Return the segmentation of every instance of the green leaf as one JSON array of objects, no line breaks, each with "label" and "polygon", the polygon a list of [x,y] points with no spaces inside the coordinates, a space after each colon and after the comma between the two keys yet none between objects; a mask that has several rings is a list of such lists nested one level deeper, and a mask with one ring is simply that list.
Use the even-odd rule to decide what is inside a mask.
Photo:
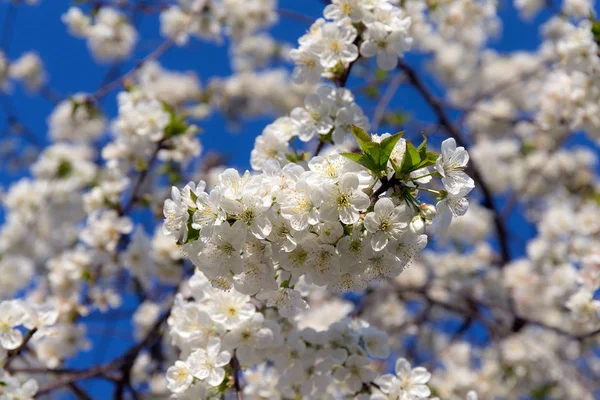
[{"label": "green leaf", "polygon": [[395,146],[403,135],[405,131],[403,131],[395,134],[382,140],[380,144],[379,163],[380,171],[383,171],[387,169],[387,163]]},{"label": "green leaf", "polygon": [[418,166],[421,161],[421,158],[417,150],[411,142],[407,141],[406,144],[406,150],[403,157],[401,168],[400,168],[403,173],[407,173],[413,171],[417,165]]},{"label": "green leaf", "polygon": [[165,102],[162,102],[163,108],[170,116],[170,120],[169,124],[165,128],[165,138],[176,136],[183,134],[187,131],[188,125],[186,121],[184,115],[177,115],[174,109],[170,105]]},{"label": "green leaf", "polygon": [[372,143],[373,143],[370,135],[366,133],[367,132],[363,129],[355,125],[353,125],[352,124],[351,131],[357,142],[359,146],[363,151],[367,152],[367,144]]},{"label": "green leaf", "polygon": [[380,157],[381,151],[380,144],[375,142],[367,143],[364,150],[366,158],[369,158],[375,167],[372,172],[378,173],[380,170],[380,161],[381,155]]},{"label": "green leaf", "polygon": [[427,138],[423,132],[421,132],[423,139],[422,143],[417,147],[417,151],[418,151],[421,158],[421,159],[425,159],[426,158],[427,148]]},{"label": "green leaf", "polygon": [[403,174],[401,168],[401,166],[396,163],[397,162],[392,161],[392,166],[395,172],[395,178],[399,179],[402,178]]},{"label": "green leaf", "polygon": [[535,388],[531,391],[531,395],[532,399],[538,400],[542,400],[550,397],[552,391],[555,386],[555,383],[547,383]]},{"label": "green leaf", "polygon": [[439,154],[434,152],[426,152],[424,157],[421,161],[414,169],[418,169],[430,166],[435,165],[438,158],[439,158]]},{"label": "green leaf", "polygon": [[357,163],[374,172],[378,172],[378,166],[371,158],[364,154],[358,153],[339,153],[343,156],[348,159]]},{"label": "green leaf", "polygon": [[296,154],[292,153],[285,153],[285,156],[287,160],[293,163],[297,163],[298,161],[298,156]]},{"label": "green leaf", "polygon": [[600,22],[598,21],[593,21],[591,28],[591,31],[596,42],[600,41]]}]

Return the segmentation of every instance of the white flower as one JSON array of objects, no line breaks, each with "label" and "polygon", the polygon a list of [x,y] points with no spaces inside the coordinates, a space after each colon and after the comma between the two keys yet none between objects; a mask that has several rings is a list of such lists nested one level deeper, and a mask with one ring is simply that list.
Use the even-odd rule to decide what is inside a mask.
[{"label": "white flower", "polygon": [[307,176],[307,182],[312,185],[319,186],[328,182],[335,182],[344,173],[350,170],[349,160],[338,153],[333,153],[324,157],[320,156],[314,157],[309,161],[308,165],[312,173]]},{"label": "white flower", "polygon": [[33,52],[26,52],[9,66],[9,75],[13,78],[23,81],[29,91],[35,91],[40,89],[44,85],[46,78],[42,61],[37,53]]},{"label": "white flower", "polygon": [[374,327],[368,327],[361,329],[361,334],[364,345],[370,356],[377,358],[384,359],[388,357],[390,353],[389,340],[387,333]]},{"label": "white flower", "polygon": [[264,290],[256,296],[258,300],[266,301],[266,307],[276,307],[280,315],[285,318],[292,318],[298,314],[299,312],[307,309],[308,305],[302,297],[301,293],[297,290],[286,288],[281,288],[278,290]]},{"label": "white flower", "polygon": [[292,76],[295,83],[300,84],[305,82],[310,83],[318,83],[324,70],[321,64],[319,55],[312,50],[305,48],[300,49],[292,49],[290,52],[290,57],[295,65]]},{"label": "white flower", "polygon": [[451,194],[457,196],[459,195],[463,197],[467,195],[474,187],[474,181],[464,171],[469,160],[469,156],[464,147],[456,147],[456,142],[454,138],[448,138],[442,144],[442,152],[436,162],[435,167],[437,171],[442,177],[442,182],[446,190]]},{"label": "white flower", "polygon": [[439,201],[436,207],[436,214],[433,221],[435,228],[440,232],[445,231],[449,226],[453,217],[463,216],[467,211],[469,204],[468,199],[460,195],[453,195],[449,193],[443,200]]},{"label": "white flower", "polygon": [[577,321],[581,323],[592,321],[596,321],[600,315],[600,301],[593,298],[593,293],[590,291],[585,289],[581,289],[570,297],[566,304],[566,306],[572,313],[573,318]]},{"label": "white flower", "polygon": [[160,20],[161,34],[166,37],[173,38],[178,46],[182,46],[188,43],[189,37],[189,27],[192,17],[189,13],[184,12],[179,6],[171,6],[160,13]]},{"label": "white flower", "polygon": [[343,225],[336,221],[337,222],[325,222],[318,225],[317,230],[318,235],[321,242],[329,244],[334,244],[341,238],[344,233]]},{"label": "white flower", "polygon": [[205,310],[193,304],[189,304],[191,305],[176,309],[179,311],[175,314],[174,322],[175,320],[174,328],[179,336],[190,343],[198,343],[203,346],[211,339],[216,337],[220,337],[225,333],[225,328],[221,323],[215,322]]},{"label": "white flower", "polygon": [[8,377],[4,378],[0,374],[0,378],[4,384],[2,388],[0,388],[0,398],[3,400],[34,400],[35,396],[39,388],[38,382],[33,379],[29,379],[22,384],[20,380],[13,377]]},{"label": "white flower", "polygon": [[214,232],[210,242],[205,245],[200,244],[196,242],[202,248],[197,252],[190,252],[190,257],[196,266],[201,267],[204,273],[210,278],[230,273],[242,273],[242,264],[241,251],[245,242],[246,230],[243,221],[238,221],[230,226],[228,222],[215,227]]},{"label": "white flower", "polygon": [[382,392],[393,398],[405,400],[419,400],[427,397],[432,393],[426,385],[432,375],[423,367],[417,367],[411,370],[411,364],[405,359],[402,358],[397,360],[395,370],[397,377],[393,375],[388,374],[378,377],[375,381],[379,386]]},{"label": "white flower", "polygon": [[70,34],[76,37],[84,38],[88,35],[91,24],[91,19],[80,10],[82,9],[75,7],[70,7],[67,12],[61,16],[61,21],[67,25]]},{"label": "white flower", "polygon": [[[398,57],[410,48],[412,42],[411,38],[407,37],[407,30],[394,30],[390,32],[387,26],[379,22],[375,22],[369,25],[365,35],[365,39],[361,45],[360,51],[363,56],[368,58],[377,56],[377,64],[380,69],[387,71],[391,70],[396,67]],[[410,25],[410,19],[408,19],[408,25]]]},{"label": "white flower", "polygon": [[263,314],[259,313],[255,313],[251,318],[240,323],[223,337],[223,343],[226,348],[236,348],[236,353],[241,364],[250,364],[260,362],[257,358],[255,350],[267,348],[276,344],[275,340],[277,339],[272,329],[268,327]]},{"label": "white flower", "polygon": [[79,142],[88,142],[97,138],[104,132],[106,125],[106,119],[96,107],[86,101],[87,94],[77,93],[68,100],[60,102],[54,109],[48,118],[50,136],[55,140],[64,140],[66,139]]},{"label": "white flower", "polygon": [[101,7],[95,17],[94,24],[87,30],[88,38],[88,45],[95,57],[101,61],[115,61],[124,59],[132,52],[138,38],[137,32],[124,15],[115,9],[108,7]]},{"label": "white flower", "polygon": [[177,360],[173,366],[169,367],[167,371],[166,370],[167,387],[172,393],[179,394],[185,392],[189,388],[193,381],[194,377],[191,373],[189,368],[187,364],[182,361]]},{"label": "white flower", "polygon": [[259,196],[249,194],[243,195],[240,200],[234,200],[226,197],[222,199],[221,206],[226,212],[237,217],[239,222],[243,222],[249,229],[252,234],[259,239],[264,239],[269,235],[272,229],[272,224],[268,216],[268,211],[271,205],[271,199],[268,197],[262,198]]},{"label": "white flower", "polygon": [[313,44],[315,51],[320,55],[322,65],[327,68],[333,68],[339,63],[345,66],[358,58],[358,47],[353,43],[357,35],[356,29],[352,26],[343,25],[341,27],[334,23],[326,23],[321,29],[321,39],[317,42]]},{"label": "white flower", "polygon": [[424,234],[420,235],[416,235],[410,231],[403,234],[399,239],[392,242],[386,249],[397,257],[401,265],[406,265],[412,261],[425,247],[428,241],[428,237]]},{"label": "white flower", "polygon": [[127,217],[121,216],[114,210],[103,210],[92,214],[88,218],[87,225],[80,233],[81,240],[90,246],[110,252],[115,251],[119,240],[122,235],[130,233],[133,228],[132,220]]},{"label": "white flower", "polygon": [[167,235],[173,235],[178,241],[183,242],[186,240],[188,232],[187,226],[187,222],[189,218],[188,206],[182,202],[182,198],[179,189],[173,186],[171,190],[171,199],[166,199],[163,208],[163,213],[165,218],[163,226],[164,232]]},{"label": "white flower", "polygon": [[250,183],[251,177],[250,173],[246,171],[243,176],[240,176],[239,172],[232,168],[227,168],[223,173],[219,175],[219,181],[221,185],[222,189],[222,193],[223,197],[230,199],[237,199],[241,197],[248,184]]},{"label": "white flower", "polygon": [[362,0],[333,0],[332,3],[326,6],[323,12],[324,18],[340,21],[344,19],[349,18],[353,22],[360,22],[363,16]]},{"label": "white flower", "polygon": [[341,144],[351,131],[352,124],[367,130],[369,126],[368,118],[364,114],[361,108],[354,103],[352,103],[339,109],[336,114],[335,123],[335,128],[332,134],[332,138],[335,144]]},{"label": "white flower", "polygon": [[220,352],[221,345],[220,340],[215,338],[208,342],[206,350],[201,348],[195,351],[187,358],[186,363],[193,376],[201,380],[205,381],[212,386],[217,386],[222,382],[225,377],[225,371],[222,367],[228,364],[231,358],[230,352],[226,351]]},{"label": "white flower", "polygon": [[323,99],[317,94],[311,93],[305,98],[305,107],[298,107],[291,111],[290,117],[297,127],[298,133],[298,137],[303,141],[308,141],[318,134],[327,134],[333,126],[333,122],[329,115],[331,106],[329,102]]},{"label": "white flower", "polygon": [[280,206],[281,216],[289,221],[292,228],[298,231],[303,231],[307,229],[309,225],[316,225],[319,220],[319,213],[318,208],[322,201],[320,188],[314,186],[307,183],[303,178],[297,182],[294,189],[285,191],[278,199]]},{"label": "white flower", "polygon": [[340,258],[334,246],[326,244],[321,244],[312,248],[309,254],[310,260],[309,264],[312,268],[309,270],[309,274],[315,284],[322,286],[327,285],[339,272],[339,262]]},{"label": "white flower", "polygon": [[380,251],[378,252],[372,251],[370,255],[364,261],[366,268],[365,274],[369,280],[384,278],[390,278],[396,276],[402,272],[404,265],[400,264],[395,256],[386,251]]},{"label": "white flower", "polygon": [[23,325],[26,321],[26,313],[19,301],[15,300],[6,301],[0,302],[0,345],[7,350],[12,350],[18,348],[21,344],[23,340],[23,336],[20,330],[16,329],[18,326]]},{"label": "white flower", "polygon": [[397,239],[406,229],[411,219],[411,216],[404,203],[398,206],[394,206],[393,202],[388,198],[381,198],[375,203],[374,212],[369,213],[365,216],[364,223],[365,228],[372,234],[371,244],[375,251],[379,251],[385,248],[390,239]]},{"label": "white flower", "polygon": [[153,265],[151,250],[151,243],[149,238],[142,227],[138,227],[133,234],[131,241],[128,246],[126,251],[120,254],[121,263],[130,270],[132,274],[138,278],[143,284],[147,284],[149,275],[152,273]]},{"label": "white flower", "polygon": [[370,204],[370,200],[368,196],[358,188],[359,184],[359,180],[356,174],[346,173],[340,179],[339,184],[326,184],[323,189],[323,202],[320,210],[322,219],[328,221],[337,221],[338,219],[345,224],[353,224],[359,220],[360,212],[366,210]]},{"label": "white flower", "polygon": [[200,237],[202,241],[207,242],[214,235],[214,227],[224,222],[226,218],[226,214],[220,207],[222,197],[221,194],[220,188],[215,188],[208,194],[204,191],[200,193],[196,194],[196,200],[195,205],[196,209],[192,217],[192,227],[195,229],[200,230]]},{"label": "white flower", "polygon": [[213,320],[224,325],[228,329],[232,329],[239,325],[243,321],[250,319],[255,312],[255,307],[249,302],[250,298],[249,296],[243,295],[235,291],[228,292],[218,291],[212,297],[209,303],[210,315]]},{"label": "white flower", "polygon": [[377,375],[375,371],[370,368],[371,360],[367,357],[356,355],[351,355],[346,360],[343,366],[337,369],[334,375],[337,380],[344,381],[349,390],[354,393],[360,390],[364,383],[368,384],[373,381]]}]

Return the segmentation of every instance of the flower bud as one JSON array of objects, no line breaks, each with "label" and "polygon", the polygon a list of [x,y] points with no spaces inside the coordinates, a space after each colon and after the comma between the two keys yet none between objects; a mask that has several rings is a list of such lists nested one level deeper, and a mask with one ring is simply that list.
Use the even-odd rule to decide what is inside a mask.
[{"label": "flower bud", "polygon": [[421,217],[419,216],[415,216],[409,225],[410,231],[416,235],[419,235],[425,232],[425,223]]},{"label": "flower bud", "polygon": [[436,209],[434,205],[425,203],[420,204],[420,213],[421,217],[427,220],[431,220],[435,217],[436,213]]}]

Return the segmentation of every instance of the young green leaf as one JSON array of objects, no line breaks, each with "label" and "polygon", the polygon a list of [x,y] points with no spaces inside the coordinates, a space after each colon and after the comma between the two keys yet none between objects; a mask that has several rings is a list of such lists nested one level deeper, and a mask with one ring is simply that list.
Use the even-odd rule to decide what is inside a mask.
[{"label": "young green leaf", "polygon": [[417,151],[418,151],[421,158],[421,159],[425,159],[426,158],[427,148],[427,138],[423,132],[421,132],[422,136],[423,136],[423,140],[419,146],[417,147]]},{"label": "young green leaf", "polygon": [[366,152],[367,150],[366,151],[367,144],[372,143],[372,140],[370,135],[363,129],[357,126],[353,125],[352,125],[351,129],[352,133],[361,149]]},{"label": "young green leaf", "polygon": [[379,162],[379,166],[381,171],[385,171],[387,167],[387,163],[395,146],[403,135],[405,131],[403,131],[395,134],[382,140],[380,144]]},{"label": "young green leaf", "polygon": [[418,166],[421,161],[421,158],[417,150],[411,142],[407,141],[406,144],[406,150],[404,154],[401,167],[401,171],[404,173],[408,173],[414,170],[416,166]]},{"label": "young green leaf", "polygon": [[339,153],[344,157],[361,165],[373,172],[378,172],[378,166],[371,158],[364,154],[358,153]]}]

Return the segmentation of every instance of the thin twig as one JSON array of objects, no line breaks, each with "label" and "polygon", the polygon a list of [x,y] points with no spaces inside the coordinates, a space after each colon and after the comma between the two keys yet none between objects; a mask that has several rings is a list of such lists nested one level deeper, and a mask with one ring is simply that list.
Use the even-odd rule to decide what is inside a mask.
[{"label": "thin twig", "polygon": [[144,66],[147,62],[156,60],[168,51],[175,43],[175,39],[171,38],[165,41],[153,51],[141,60],[131,69],[126,73],[120,77],[110,82],[93,93],[90,97],[91,100],[97,101],[112,91],[120,87],[131,77]]},{"label": "thin twig", "polygon": [[311,25],[314,23],[315,19],[311,17],[291,9],[280,9],[277,11],[282,17],[287,18],[304,24]]},{"label": "thin twig", "polygon": [[231,360],[230,364],[233,370],[232,375],[234,387],[236,394],[237,400],[243,400],[243,392],[241,388],[240,379],[241,369],[239,361],[234,350],[234,354]]},{"label": "thin twig", "polygon": [[20,346],[15,349],[8,352],[4,365],[4,368],[7,369],[9,368],[11,363],[26,347],[29,342],[37,331],[37,328],[33,328],[26,333]]},{"label": "thin twig", "polygon": [[[151,345],[159,339],[162,335],[161,326],[170,316],[171,310],[170,308],[162,314],[151,328],[145,338],[122,355],[117,357],[109,362],[86,369],[63,374],[63,376],[55,381],[40,389],[36,395],[36,399],[57,389],[82,380],[99,377],[107,377],[110,372],[114,370],[120,370],[124,372],[126,368],[130,370],[139,354],[143,349]],[[123,380],[125,373],[117,380],[117,386]]]},{"label": "thin twig", "polygon": [[[405,74],[411,84],[417,90],[430,106],[439,119],[440,123],[446,130],[456,141],[459,146],[468,147],[466,142],[461,133],[452,122],[437,99],[432,94],[418,75],[415,70],[401,59],[399,59],[399,67]],[[502,258],[501,268],[511,261],[511,256],[508,244],[508,240],[507,231],[499,212],[496,208],[491,190],[486,183],[481,174],[476,162],[471,159],[471,172],[476,183],[483,195],[483,205],[494,212],[494,223],[495,225]]]},{"label": "thin twig", "polygon": [[379,126],[385,114],[385,112],[394,96],[401,84],[404,79],[403,75],[395,75],[392,79],[384,94],[381,99],[377,105],[374,113],[372,125],[371,129],[373,132],[377,132]]}]

